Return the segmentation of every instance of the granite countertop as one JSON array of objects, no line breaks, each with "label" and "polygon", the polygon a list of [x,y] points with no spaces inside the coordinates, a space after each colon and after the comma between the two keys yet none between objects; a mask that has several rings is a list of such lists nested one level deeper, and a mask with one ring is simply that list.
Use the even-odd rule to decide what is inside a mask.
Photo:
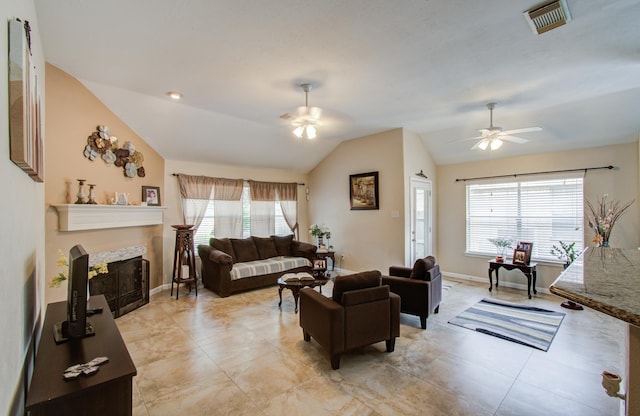
[{"label": "granite countertop", "polygon": [[562,273],[550,287],[550,291],[555,294],[634,325],[640,327],[640,250],[596,247],[589,247]]}]

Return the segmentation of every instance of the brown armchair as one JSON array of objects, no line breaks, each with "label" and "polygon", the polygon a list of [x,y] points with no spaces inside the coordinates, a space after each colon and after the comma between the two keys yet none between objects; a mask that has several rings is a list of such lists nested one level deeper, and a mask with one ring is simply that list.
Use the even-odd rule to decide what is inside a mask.
[{"label": "brown armchair", "polygon": [[310,288],[305,288],[300,291],[300,323],[305,341],[309,342],[312,336],[329,353],[332,369],[339,369],[341,354],[346,351],[382,341],[386,341],[386,352],[393,352],[395,345],[395,338],[399,336],[400,297],[389,292],[389,287],[380,285],[381,273],[377,271],[369,271],[346,276],[338,276],[334,282],[333,297],[328,298]]},{"label": "brown armchair", "polygon": [[429,315],[439,312],[439,308],[442,298],[442,278],[439,266],[433,256],[429,256],[425,258],[416,260],[413,268],[397,266],[391,266],[389,269],[389,276],[382,276],[382,284],[390,286],[390,291],[399,295],[401,299],[401,312],[419,316],[422,329],[426,329],[426,321]]}]

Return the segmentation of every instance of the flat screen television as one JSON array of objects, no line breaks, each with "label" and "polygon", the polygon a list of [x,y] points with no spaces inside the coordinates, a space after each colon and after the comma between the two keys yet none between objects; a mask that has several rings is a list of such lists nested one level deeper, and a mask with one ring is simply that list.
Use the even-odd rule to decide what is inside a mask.
[{"label": "flat screen television", "polygon": [[71,248],[69,255],[68,287],[67,300],[67,320],[54,324],[54,337],[57,344],[71,339],[95,335],[94,328],[87,319],[87,292],[89,265],[89,255],[80,244]]}]

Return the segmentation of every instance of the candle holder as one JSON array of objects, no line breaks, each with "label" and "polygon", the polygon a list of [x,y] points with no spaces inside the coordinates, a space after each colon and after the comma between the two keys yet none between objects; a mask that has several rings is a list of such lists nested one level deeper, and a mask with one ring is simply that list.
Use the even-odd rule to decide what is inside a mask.
[{"label": "candle holder", "polygon": [[77,196],[76,194],[77,200],[76,199],[75,204],[85,204],[85,196],[84,192],[83,187],[86,181],[86,179],[77,179],[78,183],[78,191]]},{"label": "candle holder", "polygon": [[89,188],[89,199],[87,203],[87,204],[91,204],[96,205],[97,203],[95,200],[94,187],[97,185],[93,184],[88,184]]}]

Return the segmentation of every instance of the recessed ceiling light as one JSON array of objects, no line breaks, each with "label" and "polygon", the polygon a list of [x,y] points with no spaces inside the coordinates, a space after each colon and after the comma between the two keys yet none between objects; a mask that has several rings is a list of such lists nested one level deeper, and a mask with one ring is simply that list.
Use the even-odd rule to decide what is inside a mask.
[{"label": "recessed ceiling light", "polygon": [[182,94],[179,92],[173,91],[166,92],[168,93],[166,94],[171,98],[175,100],[179,100],[182,98]]}]

